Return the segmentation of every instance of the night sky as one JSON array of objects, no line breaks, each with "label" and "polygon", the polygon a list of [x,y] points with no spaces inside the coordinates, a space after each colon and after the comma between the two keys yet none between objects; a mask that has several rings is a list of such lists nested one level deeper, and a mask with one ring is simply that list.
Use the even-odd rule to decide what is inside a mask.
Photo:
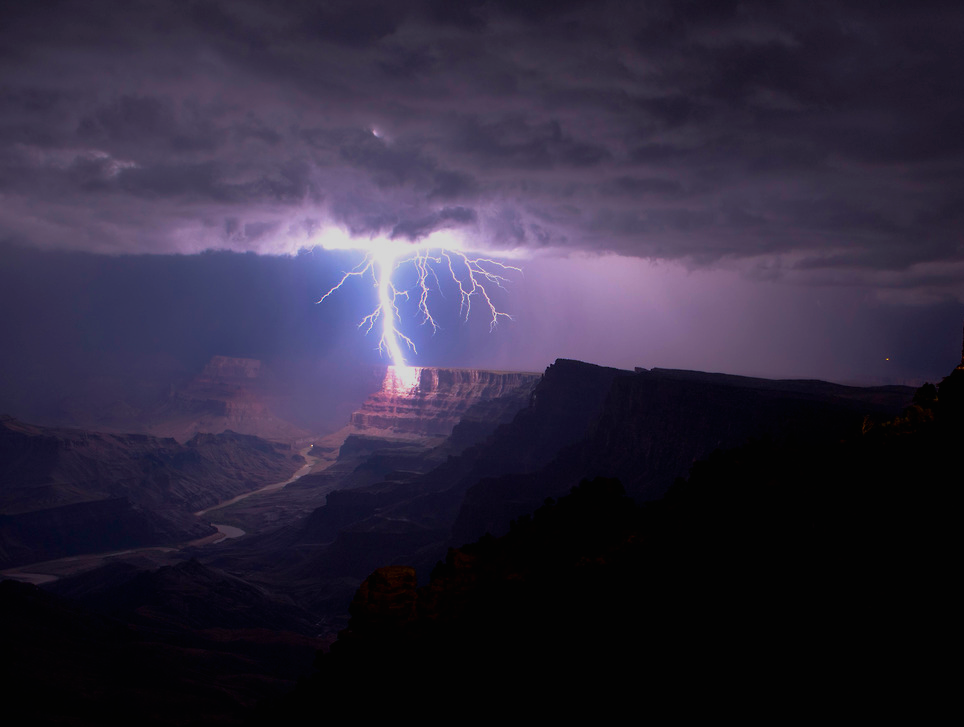
[{"label": "night sky", "polygon": [[339,227],[357,239],[423,240],[438,230],[522,268],[493,299],[511,316],[492,332],[484,315],[461,322],[450,290],[434,299],[442,329],[432,336],[409,305],[400,312],[419,349],[414,364],[541,370],[559,356],[622,367],[676,367],[775,377],[821,378],[858,383],[938,380],[959,361],[964,303],[964,14],[958,2],[606,2],[490,0],[483,2],[41,1],[0,3],[0,405],[110,366],[191,369],[215,354],[255,357],[330,374],[385,361],[356,326],[375,304],[373,286],[356,280],[320,305],[315,303],[361,256],[316,247],[324,231]]}]

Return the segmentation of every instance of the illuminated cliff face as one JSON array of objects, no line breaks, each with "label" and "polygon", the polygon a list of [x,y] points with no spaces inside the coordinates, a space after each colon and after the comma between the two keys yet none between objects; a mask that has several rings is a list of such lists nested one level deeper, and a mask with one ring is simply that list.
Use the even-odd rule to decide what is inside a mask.
[{"label": "illuminated cliff face", "polygon": [[388,366],[382,388],[370,397],[351,417],[350,425],[355,431],[402,435],[448,436],[468,408],[477,403],[492,400],[526,387],[532,388],[541,375],[536,373],[500,372],[471,369],[443,369],[431,367],[400,367]]},{"label": "illuminated cliff face", "polygon": [[399,395],[406,395],[411,394],[417,391],[421,377],[422,367],[400,366],[388,366],[383,383],[382,391]]}]

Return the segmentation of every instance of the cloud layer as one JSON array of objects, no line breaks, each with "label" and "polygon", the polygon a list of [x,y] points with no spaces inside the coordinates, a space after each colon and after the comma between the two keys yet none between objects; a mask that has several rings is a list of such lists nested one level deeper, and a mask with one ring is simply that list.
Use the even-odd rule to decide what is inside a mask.
[{"label": "cloud layer", "polygon": [[417,239],[439,228],[455,228],[481,248],[604,252],[702,266],[737,264],[757,277],[916,291],[934,297],[964,297],[964,134],[964,54],[962,12],[957,3],[500,1],[336,2],[243,0],[187,2],[68,1],[5,4],[0,42],[0,239],[33,246],[105,252],[192,252],[212,248],[288,253],[309,244],[320,229],[336,223],[355,234]]}]

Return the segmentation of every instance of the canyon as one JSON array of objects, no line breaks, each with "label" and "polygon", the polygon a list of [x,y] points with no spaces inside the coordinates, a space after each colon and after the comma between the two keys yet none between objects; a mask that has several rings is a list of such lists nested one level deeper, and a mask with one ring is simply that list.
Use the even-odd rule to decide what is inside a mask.
[{"label": "canyon", "polygon": [[[552,520],[565,511],[565,528],[576,528],[597,506],[568,505],[547,520],[544,514],[585,482],[604,477],[602,510],[623,524],[595,523],[588,529],[605,544],[614,533],[630,540],[612,552],[648,559],[640,543],[652,541],[662,551],[679,547],[682,538],[727,537],[727,523],[689,513],[651,524],[650,504],[679,501],[683,480],[726,453],[745,452],[764,467],[748,505],[739,464],[713,465],[713,484],[700,498],[723,498],[716,511],[752,533],[765,525],[747,514],[765,500],[767,477],[785,477],[811,453],[823,453],[802,471],[814,475],[836,446],[902,411],[915,394],[908,387],[849,387],[814,381],[780,381],[665,369],[622,370],[560,358],[540,374],[426,367],[383,370],[381,381],[338,430],[306,440],[274,441],[232,431],[193,434],[188,440],[30,425],[10,418],[0,421],[0,539],[7,576],[17,562],[54,579],[40,591],[26,584],[6,585],[0,595],[8,610],[39,608],[67,629],[58,639],[81,652],[103,642],[112,654],[127,642],[146,663],[162,650],[171,669],[190,654],[209,654],[211,667],[202,678],[210,686],[187,699],[201,715],[229,714],[228,723],[239,724],[254,703],[291,689],[313,652],[339,641],[357,660],[343,674],[371,667],[365,653],[400,628],[432,629],[455,608],[466,625],[456,627],[460,638],[474,630],[477,611],[465,600],[503,569],[527,587],[530,569],[543,610],[572,583],[593,599],[585,566],[611,557],[597,545],[573,566],[568,561],[546,601],[539,563],[477,560],[498,538],[521,538],[535,512],[552,533],[532,535],[534,542],[583,542]],[[270,420],[253,392],[263,371],[256,361],[221,358],[176,395],[192,413],[220,401],[218,423]],[[558,651],[560,622],[531,612],[513,627],[513,601],[495,584],[500,623],[507,625],[499,646],[510,651],[530,627]],[[623,567],[608,566],[603,593],[639,595]],[[101,553],[87,569],[36,560],[88,552]],[[243,668],[257,675],[244,694],[233,689]],[[244,535],[214,542],[212,523]],[[166,677],[156,683],[185,696],[190,690]],[[405,649],[421,649],[417,634],[405,630]],[[57,641],[37,636],[46,653],[57,653]],[[114,665],[97,661],[98,674],[110,680]],[[214,694],[232,694],[220,711]],[[396,603],[405,603],[406,618],[398,622]],[[68,633],[95,634],[82,644]],[[18,649],[29,650],[31,641],[13,639]],[[607,607],[597,603],[593,617],[603,618]],[[413,610],[417,591],[426,611]],[[577,611],[564,611],[579,629]],[[41,622],[24,620],[39,635]],[[103,619],[126,630],[121,637]]]}]

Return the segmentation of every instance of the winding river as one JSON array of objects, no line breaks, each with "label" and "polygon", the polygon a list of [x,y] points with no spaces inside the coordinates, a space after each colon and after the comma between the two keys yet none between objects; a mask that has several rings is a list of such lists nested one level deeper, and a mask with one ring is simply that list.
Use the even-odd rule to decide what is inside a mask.
[{"label": "winding river", "polygon": [[[149,551],[162,552],[173,552],[183,547],[210,545],[245,535],[245,531],[232,525],[210,523],[219,533],[172,547],[150,546],[109,553],[79,555],[56,560],[15,567],[2,572],[0,576],[37,584],[52,582],[65,575],[90,569],[99,565],[111,557]],[[279,490],[308,474],[320,459],[308,454],[313,446],[309,446],[299,453],[308,461],[287,480],[269,485],[237,496],[194,514],[199,517],[229,506],[254,495]],[[33,572],[21,569],[37,568],[40,566],[48,566],[54,573]]]},{"label": "winding river", "polygon": [[[308,454],[313,447],[311,445],[300,452],[306,460],[306,464],[285,481],[271,484],[263,487],[234,497],[209,508],[193,513],[198,517],[202,517],[209,513],[232,505],[254,495],[277,491],[308,474],[319,459]],[[215,544],[227,539],[239,538],[245,535],[245,531],[234,526],[211,522],[210,524],[218,530],[221,535],[213,540],[202,539],[191,544]]]}]

